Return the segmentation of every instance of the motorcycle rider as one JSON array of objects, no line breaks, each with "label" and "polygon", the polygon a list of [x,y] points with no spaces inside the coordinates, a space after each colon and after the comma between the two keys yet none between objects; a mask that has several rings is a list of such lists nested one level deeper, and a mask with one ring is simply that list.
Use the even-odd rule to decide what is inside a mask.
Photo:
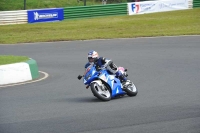
[{"label": "motorcycle rider", "polygon": [[[127,79],[125,75],[119,70],[118,71],[118,67],[114,64],[112,60],[109,60],[104,57],[99,57],[98,53],[96,51],[92,50],[90,52],[89,50],[88,57],[88,63],[86,63],[85,68],[85,69],[89,66],[93,64],[96,64],[96,68],[97,70],[101,68],[103,65],[111,74],[115,74],[118,79],[119,77],[119,79],[121,82],[123,86],[125,86],[127,82]],[[78,78],[79,80],[79,77]]]}]

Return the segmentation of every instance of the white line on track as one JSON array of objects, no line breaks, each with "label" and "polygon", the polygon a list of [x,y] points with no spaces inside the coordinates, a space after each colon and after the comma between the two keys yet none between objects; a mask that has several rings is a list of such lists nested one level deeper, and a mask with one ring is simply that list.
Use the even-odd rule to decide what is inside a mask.
[{"label": "white line on track", "polygon": [[36,80],[30,81],[19,83],[11,84],[7,85],[3,85],[1,86],[0,84],[0,89],[5,87],[14,86],[26,84],[31,83],[38,82],[43,80],[47,78],[49,75],[48,73],[42,71],[38,71],[43,74],[44,74],[44,77],[40,79]]}]

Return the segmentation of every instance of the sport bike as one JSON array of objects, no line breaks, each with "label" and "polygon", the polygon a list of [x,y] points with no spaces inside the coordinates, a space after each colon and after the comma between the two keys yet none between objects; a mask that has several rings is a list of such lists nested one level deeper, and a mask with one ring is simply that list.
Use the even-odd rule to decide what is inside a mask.
[{"label": "sport bike", "polygon": [[[120,80],[116,77],[117,76],[112,74],[108,71],[107,71],[105,67],[99,68],[95,67],[97,66],[93,64],[86,68],[86,70],[83,76],[80,75],[78,77],[79,80],[83,77],[83,83],[88,86],[85,87],[88,88],[90,87],[92,92],[94,96],[103,101],[108,101],[112,99],[113,98],[120,97],[126,95],[133,97],[131,96],[136,96],[138,92],[138,91],[135,85],[129,80],[125,81],[127,82],[123,84],[121,84]],[[118,67],[118,68],[126,77],[128,76],[127,71],[127,69],[125,69],[122,67]]]}]

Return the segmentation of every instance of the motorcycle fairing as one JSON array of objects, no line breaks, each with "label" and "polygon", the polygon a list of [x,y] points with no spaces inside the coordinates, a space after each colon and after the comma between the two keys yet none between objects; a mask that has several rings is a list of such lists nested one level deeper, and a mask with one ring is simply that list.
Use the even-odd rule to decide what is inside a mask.
[{"label": "motorcycle fairing", "polygon": [[110,86],[112,93],[112,97],[113,97],[119,94],[125,94],[125,93],[122,89],[122,85],[119,79],[114,76],[116,75],[109,75],[107,71],[104,71],[99,77],[100,79],[104,81]]},{"label": "motorcycle fairing", "polygon": [[116,95],[125,94],[125,93],[122,89],[122,85],[119,79],[114,76],[116,75],[110,75],[107,71],[107,70],[96,71],[95,66],[94,68],[92,64],[91,66],[89,66],[86,70],[83,80],[84,84],[88,85],[89,84],[95,80],[98,79],[100,79],[105,82],[110,86],[111,90],[111,94],[113,96],[111,96],[112,98],[116,96]]}]

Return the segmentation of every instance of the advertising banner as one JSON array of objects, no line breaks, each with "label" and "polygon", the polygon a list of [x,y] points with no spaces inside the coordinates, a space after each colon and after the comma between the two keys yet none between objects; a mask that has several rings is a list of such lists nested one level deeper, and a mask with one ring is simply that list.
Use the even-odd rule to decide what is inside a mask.
[{"label": "advertising banner", "polygon": [[30,10],[26,11],[28,12],[28,23],[46,22],[57,21],[62,21],[64,19],[64,15],[63,8],[55,8],[53,9],[42,9],[34,10]]},{"label": "advertising banner", "polygon": [[189,9],[188,0],[162,0],[158,1],[150,1],[138,2],[128,3],[128,7],[129,15],[141,14],[148,13],[161,12],[177,10]]}]

